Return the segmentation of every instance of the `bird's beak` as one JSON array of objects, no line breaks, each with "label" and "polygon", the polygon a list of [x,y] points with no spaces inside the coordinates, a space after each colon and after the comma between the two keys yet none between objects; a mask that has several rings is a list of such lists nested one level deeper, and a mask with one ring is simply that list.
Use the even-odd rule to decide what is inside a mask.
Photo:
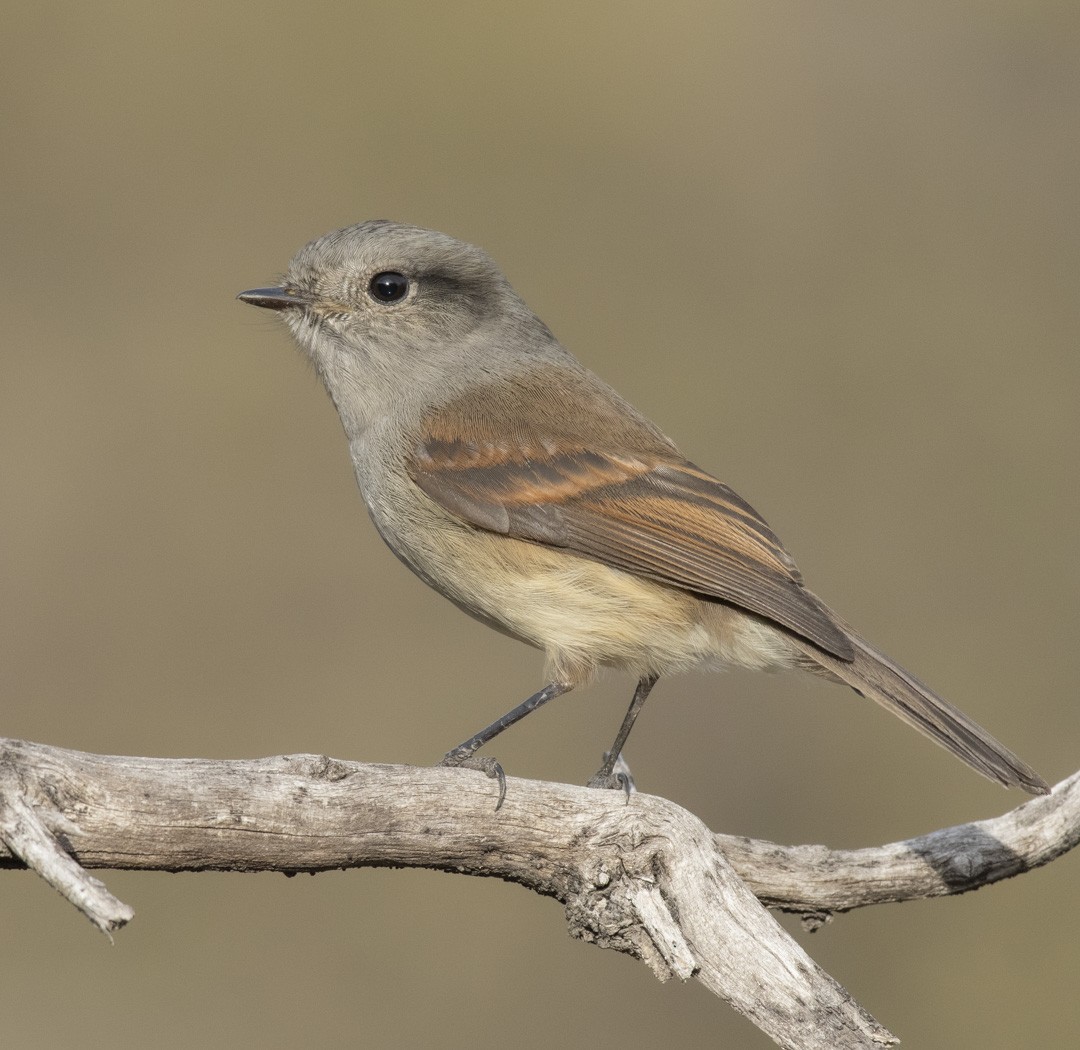
[{"label": "bird's beak", "polygon": [[293,290],[282,287],[268,287],[244,291],[238,294],[236,298],[246,303],[259,307],[275,310],[281,310],[293,307],[302,307],[308,305],[311,300],[306,296]]}]

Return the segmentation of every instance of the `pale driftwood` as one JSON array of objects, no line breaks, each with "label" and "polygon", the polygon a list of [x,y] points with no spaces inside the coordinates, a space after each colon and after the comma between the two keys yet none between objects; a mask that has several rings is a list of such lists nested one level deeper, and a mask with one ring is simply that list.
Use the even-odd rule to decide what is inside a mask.
[{"label": "pale driftwood", "polygon": [[896,1042],[769,917],[762,904],[805,913],[817,922],[830,913],[881,902],[962,892],[1049,862],[1080,840],[1080,773],[1061,783],[1050,796],[1033,800],[997,819],[943,830],[903,843],[857,851],[832,851],[820,846],[789,847],[710,833],[697,818],[664,799],[513,779],[503,808],[494,810],[495,785],[472,771],[358,764],[305,754],[246,761],[177,760],[99,756],[10,740],[0,744],[0,859],[0,866],[31,866],[107,933],[125,924],[133,914],[84,868],[297,872],[367,866],[416,866],[508,879],[563,902],[572,935],[643,959],[661,979],[695,977],[742,1012],[783,1047],[814,1050],[875,1047]]}]

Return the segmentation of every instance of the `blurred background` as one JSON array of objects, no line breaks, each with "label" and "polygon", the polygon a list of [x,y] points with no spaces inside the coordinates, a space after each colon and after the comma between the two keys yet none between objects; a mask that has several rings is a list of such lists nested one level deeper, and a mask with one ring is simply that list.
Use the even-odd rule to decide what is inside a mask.
[{"label": "blurred background", "polygon": [[[97,752],[226,758],[309,751],[362,760],[426,764],[540,686],[542,657],[464,617],[395,562],[366,520],[333,408],[276,319],[233,301],[236,291],[275,280],[300,244],[369,216],[414,221],[486,246],[564,343],[767,516],[819,593],[877,643],[976,717],[1055,783],[1080,766],[1077,519],[1080,10],[1074,3],[673,3],[237,4],[7,5],[0,140],[3,336],[0,348],[0,734]],[[309,877],[103,873],[138,915],[112,946],[33,875],[2,874],[0,1012],[9,1045],[113,1047],[476,1046],[772,1045],[700,986],[660,986],[639,963],[569,940],[558,905],[508,885],[425,872],[356,871]],[[642,788],[679,801],[717,830],[791,842],[867,846],[998,813],[1020,803],[853,693],[804,677],[734,675],[661,681],[626,755]],[[784,920],[812,955],[910,1047],[1063,1046],[1080,1039],[1075,912],[1080,859],[1075,856],[969,897],[863,910],[810,935]],[[626,708],[631,683],[614,677],[550,706],[501,738],[495,751],[512,774],[583,783]]]}]

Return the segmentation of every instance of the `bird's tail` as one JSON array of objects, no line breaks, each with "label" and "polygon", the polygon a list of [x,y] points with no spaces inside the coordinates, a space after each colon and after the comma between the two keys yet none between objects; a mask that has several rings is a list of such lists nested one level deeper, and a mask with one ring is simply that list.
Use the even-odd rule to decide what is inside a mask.
[{"label": "bird's tail", "polygon": [[798,637],[791,638],[808,660],[800,660],[809,669],[843,681],[861,695],[873,700],[952,753],[984,776],[1005,786],[1017,786],[1032,794],[1048,794],[1050,789],[1043,778],[978,724],[860,637],[844,623],[838,622],[849,638],[855,655],[850,661],[839,658]]}]

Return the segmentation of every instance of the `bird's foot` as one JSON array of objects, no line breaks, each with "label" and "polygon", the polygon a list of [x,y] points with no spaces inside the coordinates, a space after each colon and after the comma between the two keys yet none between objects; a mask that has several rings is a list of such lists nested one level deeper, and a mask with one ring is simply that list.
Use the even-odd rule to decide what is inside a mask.
[{"label": "bird's foot", "polygon": [[627,801],[636,788],[628,765],[620,753],[613,761],[609,753],[605,753],[604,762],[601,768],[587,783],[586,787],[613,790],[620,790],[625,793]]},{"label": "bird's foot", "polygon": [[454,749],[446,754],[438,764],[443,767],[471,769],[483,772],[487,777],[498,780],[498,798],[495,808],[497,812],[501,807],[506,795],[507,786],[505,773],[500,763],[494,758],[464,753],[459,749]]}]

